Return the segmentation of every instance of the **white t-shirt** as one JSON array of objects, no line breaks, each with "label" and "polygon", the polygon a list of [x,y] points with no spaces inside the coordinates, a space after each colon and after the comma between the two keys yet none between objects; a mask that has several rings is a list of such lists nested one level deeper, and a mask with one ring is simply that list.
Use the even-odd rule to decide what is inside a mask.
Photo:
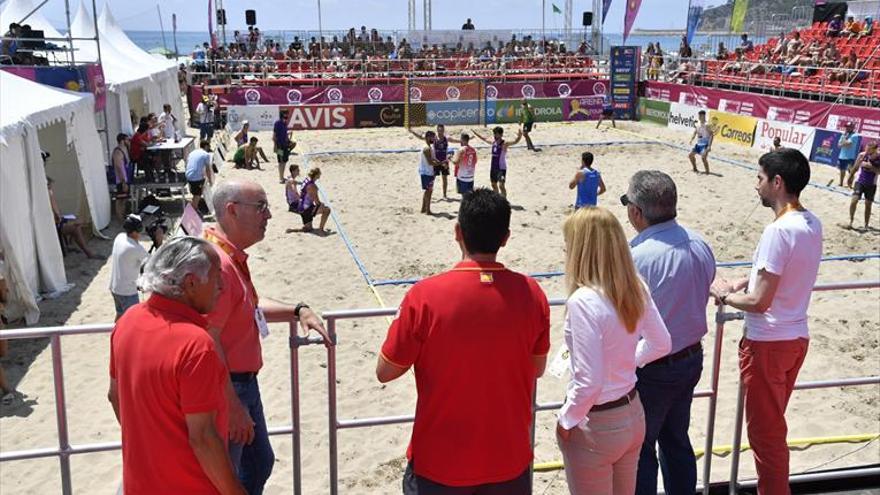
[{"label": "white t-shirt", "polygon": [[162,112],[159,117],[158,120],[160,124],[164,124],[163,129],[165,139],[174,139],[175,135],[176,125],[176,118],[170,113]]},{"label": "white t-shirt", "polygon": [[433,167],[425,154],[425,150],[427,150],[431,153],[434,153],[431,147],[425,147],[420,154],[419,171],[420,175],[434,175],[434,167]]},{"label": "white t-shirt", "polygon": [[137,241],[129,237],[126,233],[122,232],[118,234],[114,240],[111,257],[111,272],[110,291],[114,294],[122,296],[137,295],[137,281],[142,263],[148,256],[146,249]]},{"label": "white t-shirt", "polygon": [[748,285],[749,292],[754,291],[759,270],[763,269],[780,277],[778,287],[769,309],[764,313],[745,313],[746,338],[757,341],[783,341],[809,337],[807,315],[812,289],[815,284],[822,252],[822,225],[818,218],[809,211],[790,211],[765,228],[753,257],[753,264]]},{"label": "white t-shirt", "polygon": [[566,401],[559,413],[559,423],[568,430],[583,422],[592,406],[616,400],[628,393],[636,384],[636,367],[640,367],[666,355],[671,350],[671,337],[650,295],[646,295],[646,305],[633,333],[627,331],[611,301],[591,288],[581,287],[570,296],[566,303],[566,315],[564,327],[564,340],[570,352],[571,380],[567,389]]}]

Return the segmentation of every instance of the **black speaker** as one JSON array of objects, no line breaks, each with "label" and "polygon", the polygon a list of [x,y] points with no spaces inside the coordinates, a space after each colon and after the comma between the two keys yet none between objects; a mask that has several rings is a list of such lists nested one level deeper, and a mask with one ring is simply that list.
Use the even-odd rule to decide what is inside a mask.
[{"label": "black speaker", "polygon": [[593,13],[591,12],[584,12],[583,15],[583,26],[588,26],[592,25],[593,19]]},{"label": "black speaker", "polygon": [[257,24],[256,17],[256,11],[251,9],[249,9],[245,11],[246,23],[246,25],[251,26],[253,26]]},{"label": "black speaker", "polygon": [[216,12],[217,20],[217,24],[220,25],[226,25],[227,23],[225,11],[225,9],[218,9]]}]

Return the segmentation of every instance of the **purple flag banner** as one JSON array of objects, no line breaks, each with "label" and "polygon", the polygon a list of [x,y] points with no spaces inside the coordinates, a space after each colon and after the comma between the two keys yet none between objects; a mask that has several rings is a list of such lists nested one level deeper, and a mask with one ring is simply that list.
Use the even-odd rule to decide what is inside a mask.
[{"label": "purple flag banner", "polygon": [[626,43],[626,40],[632,28],[638,14],[642,1],[643,0],[627,0],[625,17],[624,22],[623,42]]},{"label": "purple flag banner", "polygon": [[606,18],[611,6],[612,0],[603,0],[602,22],[604,24]]}]

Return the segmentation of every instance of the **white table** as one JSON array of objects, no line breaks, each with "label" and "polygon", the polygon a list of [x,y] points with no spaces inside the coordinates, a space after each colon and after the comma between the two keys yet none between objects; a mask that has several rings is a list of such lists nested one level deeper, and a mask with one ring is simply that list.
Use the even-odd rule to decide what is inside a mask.
[{"label": "white table", "polygon": [[172,139],[146,147],[146,151],[151,152],[158,152],[181,151],[185,150],[194,143],[195,138],[190,136],[182,136],[180,140],[176,142]]}]

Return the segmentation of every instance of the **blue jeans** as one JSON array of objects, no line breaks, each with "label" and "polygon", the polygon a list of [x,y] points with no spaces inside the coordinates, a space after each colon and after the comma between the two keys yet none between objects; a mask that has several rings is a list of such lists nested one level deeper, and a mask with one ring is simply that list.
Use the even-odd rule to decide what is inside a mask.
[{"label": "blue jeans", "polygon": [[137,294],[131,295],[120,295],[113,293],[111,293],[113,297],[116,313],[116,321],[125,313],[125,311],[129,308],[139,303],[139,298]]},{"label": "blue jeans", "polygon": [[637,370],[637,387],[645,412],[646,432],[639,459],[636,495],[656,495],[658,464],[656,445],[659,444],[659,466],[662,473],[665,493],[669,495],[694,494],[697,476],[696,459],[688,434],[693,392],[701,376],[703,356],[701,351],[674,362],[651,364]]},{"label": "blue jeans", "polygon": [[211,140],[213,136],[214,130],[214,126],[212,122],[207,123],[199,123],[200,133],[200,140]]},{"label": "blue jeans", "polygon": [[276,459],[269,440],[257,378],[254,378],[248,382],[231,382],[236,394],[249,413],[254,423],[255,436],[253,442],[248,445],[229,443],[229,451],[233,466],[243,486],[250,495],[259,495],[263,493],[264,486],[271,474]]}]

